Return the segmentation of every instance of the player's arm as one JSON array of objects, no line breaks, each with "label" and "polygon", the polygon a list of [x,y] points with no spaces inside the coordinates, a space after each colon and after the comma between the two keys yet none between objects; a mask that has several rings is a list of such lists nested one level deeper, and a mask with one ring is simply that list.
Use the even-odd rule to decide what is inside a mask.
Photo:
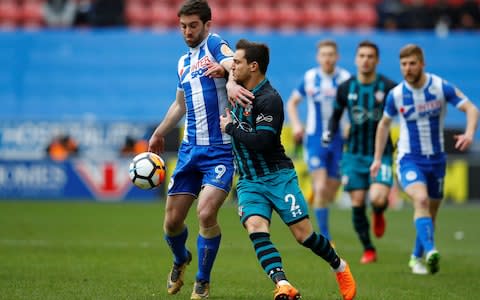
[{"label": "player's arm", "polygon": [[181,90],[177,90],[176,97],[175,101],[171,105],[165,117],[162,121],[157,127],[149,140],[149,144],[148,151],[156,153],[164,153],[164,138],[166,134],[176,127],[178,123],[185,114],[186,110],[184,96],[184,92]]},{"label": "player's arm", "polygon": [[[229,100],[232,104],[233,106],[236,102],[237,103],[243,107],[245,107],[248,105],[252,104],[252,100],[255,98],[253,93],[239,84],[237,84],[233,78],[232,71],[231,73],[230,71],[228,80],[226,84],[226,87]],[[229,71],[231,68],[231,64],[234,62],[230,61],[230,66]]]},{"label": "player's arm", "polygon": [[474,139],[475,133],[478,125],[479,113],[478,109],[471,101],[467,100],[460,104],[458,108],[465,113],[466,113],[466,117],[467,121],[466,128],[464,134],[456,135],[454,137],[456,141],[455,148],[459,150],[464,151],[471,145]]},{"label": "player's arm", "polygon": [[275,139],[275,129],[269,125],[264,128],[258,126],[250,132],[248,132],[239,127],[236,127],[233,123],[231,113],[229,109],[226,109],[224,116],[220,116],[220,126],[222,131],[230,135],[234,139],[244,144],[248,148],[257,151],[262,152],[266,150],[274,143]]},{"label": "player's arm", "polygon": [[375,146],[374,159],[372,164],[370,167],[370,172],[372,177],[376,177],[381,166],[381,160],[389,135],[391,123],[391,119],[388,116],[384,115],[378,124],[376,132],[375,141]]},{"label": "player's arm", "polygon": [[294,137],[295,143],[299,144],[303,141],[302,140],[304,133],[304,129],[299,117],[298,112],[298,106],[302,99],[302,98],[301,94],[295,91],[291,93],[291,95],[287,102],[287,113],[291,123]]},{"label": "player's arm", "polygon": [[329,144],[337,132],[338,131],[343,112],[347,102],[344,96],[343,90],[344,84],[341,84],[337,90],[336,97],[334,104],[333,112],[331,117],[328,123],[328,130],[324,131],[322,138],[322,142],[325,144]]}]

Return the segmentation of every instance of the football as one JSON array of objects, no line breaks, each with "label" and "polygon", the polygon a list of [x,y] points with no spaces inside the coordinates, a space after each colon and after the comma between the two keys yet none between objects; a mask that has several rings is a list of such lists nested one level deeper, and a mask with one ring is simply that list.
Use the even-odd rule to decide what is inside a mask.
[{"label": "football", "polygon": [[144,152],[135,156],[132,160],[129,167],[129,175],[131,180],[134,185],[142,189],[151,189],[157,187],[163,183],[165,179],[166,171],[165,163],[162,158],[158,155],[154,153],[150,152]]}]

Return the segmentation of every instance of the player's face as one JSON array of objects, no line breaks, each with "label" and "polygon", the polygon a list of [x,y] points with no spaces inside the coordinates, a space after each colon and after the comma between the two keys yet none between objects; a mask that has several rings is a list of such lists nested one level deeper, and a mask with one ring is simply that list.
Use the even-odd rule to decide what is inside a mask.
[{"label": "player's face", "polygon": [[231,70],[232,72],[233,78],[237,83],[241,85],[245,83],[250,79],[251,75],[251,66],[253,62],[249,64],[246,59],[245,56],[245,51],[242,49],[240,49],[235,52],[233,59],[233,62]]},{"label": "player's face", "polygon": [[424,68],[424,63],[415,55],[409,55],[411,56],[404,57],[400,59],[400,66],[402,74],[404,78],[408,83],[412,85],[416,85],[421,79],[423,74]]},{"label": "player's face", "polygon": [[198,15],[180,15],[180,25],[181,31],[185,41],[188,46],[194,48],[199,44],[206,38],[208,34],[211,21],[207,21],[206,23],[203,23]]},{"label": "player's face", "polygon": [[335,48],[331,46],[323,46],[318,49],[317,54],[317,61],[320,65],[322,69],[325,73],[329,74],[333,73],[336,63],[338,59],[338,55]]},{"label": "player's face", "polygon": [[358,72],[366,75],[374,73],[376,71],[376,67],[378,63],[378,58],[375,49],[371,47],[362,47],[358,49],[356,54],[355,63],[357,67]]}]

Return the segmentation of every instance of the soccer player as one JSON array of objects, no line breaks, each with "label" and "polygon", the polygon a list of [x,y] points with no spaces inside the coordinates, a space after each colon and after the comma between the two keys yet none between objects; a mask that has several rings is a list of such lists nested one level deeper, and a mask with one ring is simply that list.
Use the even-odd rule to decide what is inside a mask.
[{"label": "soccer player", "polygon": [[230,70],[233,58],[233,52],[225,41],[218,35],[209,33],[211,22],[211,11],[207,2],[200,0],[188,0],[179,8],[178,15],[182,34],[186,43],[189,47],[188,53],[182,56],[178,62],[178,83],[175,101],[171,105],[164,119],[158,126],[149,141],[149,151],[160,153],[164,151],[164,136],[175,127],[182,117],[186,115],[183,141],[179,149],[177,165],[170,180],[167,200],[164,224],[165,239],[173,253],[174,261],[173,267],[168,276],[167,287],[168,294],[176,294],[182,286],[185,269],[192,259],[191,253],[186,247],[188,231],[184,222],[194,201],[198,196],[197,211],[199,226],[199,233],[197,238],[198,258],[198,269],[191,299],[204,299],[208,297],[211,270],[220,244],[221,232],[217,219],[217,214],[230,189],[234,172],[233,157],[230,136],[221,132],[219,118],[228,103],[226,88],[225,70]]},{"label": "soccer player", "polygon": [[394,87],[395,83],[386,77],[376,72],[376,68],[379,61],[379,50],[376,44],[369,41],[363,41],[357,46],[355,61],[357,73],[338,87],[334,109],[328,131],[324,132],[323,141],[327,144],[331,143],[333,138],[337,133],[341,117],[346,107],[350,121],[350,128],[345,151],[342,161],[342,167],[344,190],[349,193],[352,204],[352,216],[353,226],[364,249],[360,262],[364,264],[375,262],[377,258],[376,250],[370,237],[369,221],[366,214],[366,203],[367,193],[369,194],[373,212],[373,229],[375,236],[382,237],[385,231],[385,225],[384,212],[388,205],[388,194],[393,182],[391,166],[393,148],[390,138],[382,157],[382,167],[377,177],[371,179],[369,169],[373,159],[376,127],[381,118],[387,93]]},{"label": "soccer player", "polygon": [[[391,91],[388,95],[383,116],[378,126],[376,136],[375,159],[371,166],[372,177],[376,175],[381,167],[381,154],[384,150],[392,118],[398,115],[400,122],[400,134],[398,144],[397,175],[401,185],[413,202],[414,210],[414,225],[416,229],[416,237],[409,265],[414,274],[433,274],[439,271],[439,261],[440,257],[434,241],[435,220],[443,195],[443,185],[446,168],[446,156],[444,150],[443,128],[447,102],[455,106],[460,110],[466,113],[467,121],[465,133],[456,136],[455,148],[464,151],[470,146],[474,138],[479,116],[478,109],[459,89],[436,75],[425,72],[424,68],[425,64],[423,51],[418,45],[408,44],[400,50],[400,67],[404,80]],[[425,253],[426,267],[421,260]]]},{"label": "soccer player", "polygon": [[[340,163],[343,147],[343,140],[340,130],[335,136],[328,147],[324,147],[321,142],[323,130],[328,128],[328,122],[331,116],[338,85],[350,77],[349,72],[342,68],[336,66],[338,58],[337,45],[334,40],[321,40],[317,46],[317,61],[319,66],[309,69],[304,75],[299,85],[292,93],[287,103],[287,110],[292,126],[295,144],[304,143],[305,159],[312,178],[314,211],[321,234],[331,240],[328,222],[329,211],[328,204],[334,201],[340,182]],[[308,111],[305,130],[300,120],[297,107],[304,97],[307,101]]]},{"label": "soccer player", "polygon": [[266,273],[276,285],[274,300],[289,300],[300,299],[300,293],[288,281],[283,269],[281,257],[270,238],[269,229],[272,211],[276,211],[301,245],[309,249],[329,263],[335,273],[343,299],[353,299],[356,292],[356,285],[347,262],[340,258],[325,237],[314,232],[308,216],[308,208],[299,186],[293,163],[286,155],[280,139],[284,119],[283,102],[279,94],[271,85],[266,76],[269,59],[269,48],[264,44],[250,42],[246,40],[240,40],[237,44],[232,69],[233,80],[255,94],[255,99],[249,109],[237,104],[231,113],[227,108],[225,115],[220,117],[222,131],[231,136],[234,151],[240,177],[237,187],[239,211],[240,218],[250,237],[259,262]]}]

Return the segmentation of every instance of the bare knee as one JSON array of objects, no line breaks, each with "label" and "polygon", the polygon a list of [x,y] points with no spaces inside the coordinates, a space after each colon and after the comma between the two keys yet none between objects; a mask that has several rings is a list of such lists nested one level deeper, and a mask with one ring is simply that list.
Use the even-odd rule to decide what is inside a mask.
[{"label": "bare knee", "polygon": [[169,214],[168,213],[165,215],[164,228],[164,232],[169,235],[175,235],[179,233],[183,230],[184,226],[184,219],[182,218],[177,214],[177,215],[173,213]]}]

